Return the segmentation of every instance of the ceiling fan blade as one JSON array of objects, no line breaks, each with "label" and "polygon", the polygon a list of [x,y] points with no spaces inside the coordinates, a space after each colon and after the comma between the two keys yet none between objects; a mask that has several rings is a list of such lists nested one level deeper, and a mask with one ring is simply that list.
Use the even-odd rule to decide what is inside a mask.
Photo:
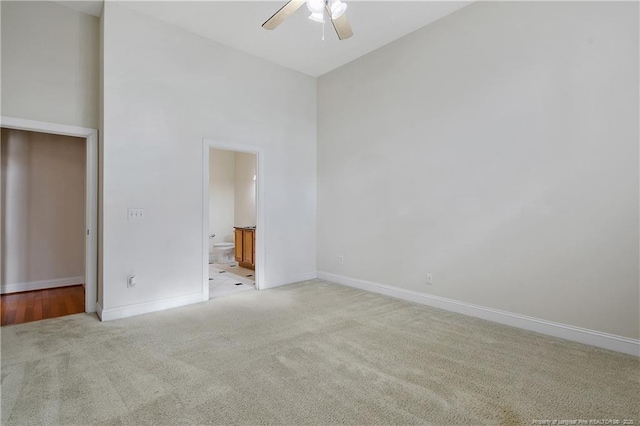
[{"label": "ceiling fan blade", "polygon": [[342,40],[349,38],[353,36],[353,32],[345,12],[341,16],[336,19],[332,19],[332,22],[339,39]]},{"label": "ceiling fan blade", "polygon": [[305,3],[305,0],[291,0],[287,3],[263,24],[262,23],[262,27],[268,30],[272,30],[279,26],[282,22],[296,11],[301,6]]}]

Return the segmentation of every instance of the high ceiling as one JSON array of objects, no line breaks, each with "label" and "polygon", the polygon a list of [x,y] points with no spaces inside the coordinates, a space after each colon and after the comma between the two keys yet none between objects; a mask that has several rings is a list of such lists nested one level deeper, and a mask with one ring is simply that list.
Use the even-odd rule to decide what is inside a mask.
[{"label": "high ceiling", "polygon": [[[348,5],[347,13],[355,35],[347,40],[339,41],[329,21],[326,25],[325,41],[322,41],[322,24],[307,19],[309,13],[304,6],[275,30],[267,32],[260,25],[288,1],[181,1],[128,1],[121,3],[129,8],[223,44],[312,76],[319,76],[334,69],[462,8],[473,1],[368,1],[344,0]],[[101,5],[101,1],[60,1],[60,3],[76,3],[87,7]]]}]

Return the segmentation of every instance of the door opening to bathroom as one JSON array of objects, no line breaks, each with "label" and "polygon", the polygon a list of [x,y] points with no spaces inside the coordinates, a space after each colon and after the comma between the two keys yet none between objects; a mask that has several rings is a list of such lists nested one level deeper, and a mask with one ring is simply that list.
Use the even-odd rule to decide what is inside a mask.
[{"label": "door opening to bathroom", "polygon": [[251,148],[240,150],[205,141],[206,190],[205,197],[204,229],[207,241],[206,258],[207,266],[206,271],[208,299],[236,293],[259,289],[259,278],[258,269],[261,265],[259,259],[260,250],[257,245],[261,232],[258,215],[258,188],[261,183],[259,179],[258,162],[259,152],[252,152]]}]

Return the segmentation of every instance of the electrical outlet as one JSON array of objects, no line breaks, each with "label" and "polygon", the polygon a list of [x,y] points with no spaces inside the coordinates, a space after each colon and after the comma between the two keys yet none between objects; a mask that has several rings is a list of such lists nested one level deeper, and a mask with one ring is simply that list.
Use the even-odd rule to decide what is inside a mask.
[{"label": "electrical outlet", "polygon": [[143,220],[144,218],[144,209],[128,209],[128,220],[132,221]]},{"label": "electrical outlet", "polygon": [[426,278],[427,284],[432,285],[433,283],[433,278],[432,274],[428,273]]},{"label": "electrical outlet", "polygon": [[339,255],[338,258],[338,263],[340,264],[344,264],[344,257],[341,255]]}]

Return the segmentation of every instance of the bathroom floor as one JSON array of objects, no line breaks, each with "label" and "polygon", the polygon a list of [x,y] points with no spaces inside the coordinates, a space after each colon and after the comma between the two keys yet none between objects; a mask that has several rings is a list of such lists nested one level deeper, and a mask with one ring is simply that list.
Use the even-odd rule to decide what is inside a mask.
[{"label": "bathroom floor", "polygon": [[255,284],[255,271],[250,269],[239,266],[237,263],[227,264],[223,264],[215,263],[211,266],[217,267],[215,268],[246,278],[250,280]]},{"label": "bathroom floor", "polygon": [[[255,278],[253,275],[253,271],[239,266],[233,267],[231,265],[209,264],[209,299],[238,292],[255,290]],[[239,274],[250,275],[252,277],[242,276]]]}]

